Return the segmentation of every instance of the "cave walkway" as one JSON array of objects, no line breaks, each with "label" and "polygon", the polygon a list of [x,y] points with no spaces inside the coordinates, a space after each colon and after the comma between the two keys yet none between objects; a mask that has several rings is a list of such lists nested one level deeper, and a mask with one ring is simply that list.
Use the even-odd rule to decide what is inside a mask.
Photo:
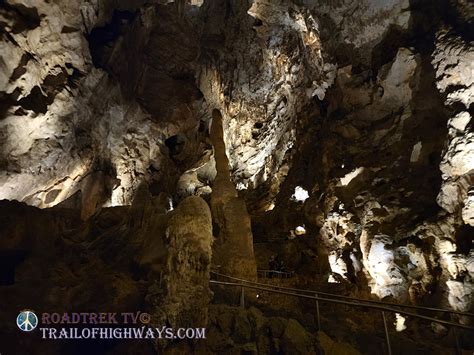
[{"label": "cave walkway", "polygon": [[258,277],[265,278],[270,278],[268,279],[275,278],[286,279],[291,278],[295,275],[293,271],[287,272],[288,271],[270,270],[264,270],[258,269],[257,272]]},{"label": "cave walkway", "polygon": [[318,331],[321,331],[320,310],[320,302],[324,302],[342,305],[367,308],[381,311],[384,324],[384,328],[388,354],[391,354],[390,338],[385,313],[399,314],[416,318],[427,321],[454,327],[457,353],[461,353],[456,328],[472,331],[474,332],[474,327],[452,321],[443,320],[430,316],[415,313],[409,310],[435,312],[449,314],[451,319],[455,316],[461,316],[474,318],[474,314],[466,312],[430,307],[391,303],[373,300],[362,299],[319,291],[285,287],[242,279],[220,273],[212,270],[211,273],[215,279],[210,279],[211,284],[227,287],[241,287],[240,307],[245,307],[245,289],[264,291],[266,292],[307,299],[313,299],[316,303],[316,312]]}]

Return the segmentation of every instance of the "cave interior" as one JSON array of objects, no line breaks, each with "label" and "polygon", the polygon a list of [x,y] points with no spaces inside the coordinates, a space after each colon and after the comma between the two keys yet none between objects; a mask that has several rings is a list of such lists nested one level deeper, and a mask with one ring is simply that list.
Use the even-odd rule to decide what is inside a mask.
[{"label": "cave interior", "polygon": [[[0,353],[87,354],[468,354],[474,352],[474,103],[474,3],[464,0],[5,0],[0,1],[0,301]],[[25,334],[14,321],[24,308],[36,313],[107,312],[142,312],[150,317],[135,326],[206,329],[206,338],[99,339],[46,339],[38,329]]]}]

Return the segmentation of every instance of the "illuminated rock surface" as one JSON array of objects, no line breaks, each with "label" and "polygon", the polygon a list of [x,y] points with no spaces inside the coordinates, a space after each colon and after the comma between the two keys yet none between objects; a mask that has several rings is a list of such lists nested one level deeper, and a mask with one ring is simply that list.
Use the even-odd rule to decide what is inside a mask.
[{"label": "illuminated rock surface", "polygon": [[[288,353],[382,353],[382,323],[379,315],[327,305],[322,309],[324,334],[316,331],[314,302],[247,292],[247,309],[234,308],[215,285],[208,287],[211,267],[236,277],[255,279],[257,270],[276,268],[293,276],[288,280],[263,279],[259,281],[388,301],[474,311],[474,143],[472,102],[474,94],[473,4],[463,0],[237,0],[171,1],[61,0],[6,0],[0,4],[0,201],[0,298],[5,305],[1,312],[1,336],[14,334],[14,313],[28,305],[40,310],[150,311],[155,323],[196,326],[207,323],[211,334],[209,342],[162,342],[156,346],[173,351]],[[409,317],[393,331],[395,351],[443,354],[453,350],[454,333],[438,324],[418,324]],[[154,344],[118,344],[105,351],[154,353]],[[43,345],[37,352],[86,353],[90,348],[57,344]],[[472,335],[460,332],[459,338],[464,349],[474,349]],[[32,341],[15,334],[14,339],[27,347]],[[389,324],[401,323],[394,315]]]},{"label": "illuminated rock surface", "polygon": [[215,232],[216,243],[213,261],[215,267],[221,272],[227,275],[231,275],[248,280],[255,280],[257,275],[256,265],[253,247],[253,239],[251,227],[251,223],[244,200],[237,195],[237,191],[230,178],[230,175],[223,136],[222,121],[222,116],[216,109],[213,113],[213,119],[210,134],[214,149],[214,155],[216,163],[217,174],[213,184],[213,190],[210,201],[216,231]]}]

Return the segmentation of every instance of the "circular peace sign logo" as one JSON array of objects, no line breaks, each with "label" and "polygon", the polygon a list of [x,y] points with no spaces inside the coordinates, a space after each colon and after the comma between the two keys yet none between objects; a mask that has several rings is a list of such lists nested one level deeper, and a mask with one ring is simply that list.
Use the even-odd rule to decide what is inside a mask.
[{"label": "circular peace sign logo", "polygon": [[38,319],[36,315],[36,314],[31,311],[27,310],[23,310],[25,311],[21,311],[17,317],[16,322],[18,327],[23,331],[28,332],[33,330],[37,327],[38,323]]}]

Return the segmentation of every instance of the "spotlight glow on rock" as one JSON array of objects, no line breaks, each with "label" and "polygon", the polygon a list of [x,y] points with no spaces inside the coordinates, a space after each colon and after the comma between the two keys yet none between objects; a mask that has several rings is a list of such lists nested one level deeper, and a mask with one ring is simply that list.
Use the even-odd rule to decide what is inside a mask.
[{"label": "spotlight glow on rock", "polygon": [[303,188],[299,186],[297,186],[293,195],[292,194],[292,198],[294,201],[301,202],[305,202],[309,197],[308,191]]}]

